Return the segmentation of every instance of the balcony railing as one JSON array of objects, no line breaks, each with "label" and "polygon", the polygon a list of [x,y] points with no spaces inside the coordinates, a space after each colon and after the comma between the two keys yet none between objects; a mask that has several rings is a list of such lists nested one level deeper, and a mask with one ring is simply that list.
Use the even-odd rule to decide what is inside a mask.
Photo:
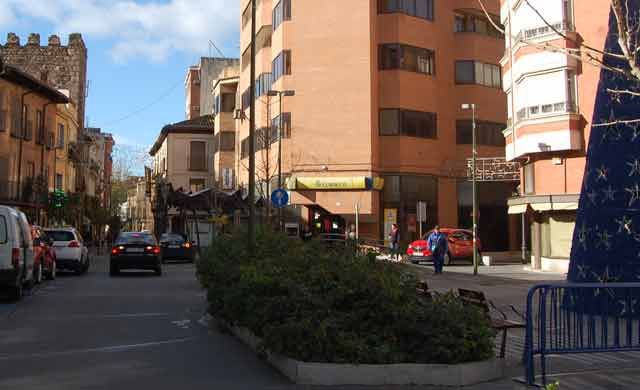
[{"label": "balcony railing", "polygon": [[563,21],[551,24],[552,28],[550,26],[546,25],[530,29],[521,30],[516,36],[514,43],[516,45],[524,40],[530,40],[552,35],[556,34],[556,31],[559,31],[563,33],[574,31],[574,26],[568,21]]},{"label": "balcony railing", "polygon": [[569,113],[577,113],[577,105],[573,102],[558,102],[560,103],[545,104],[526,107],[522,109],[517,112],[517,122],[529,119],[534,119],[539,117],[543,117],[556,114]]},{"label": "balcony railing", "polygon": [[48,191],[44,183],[39,183],[38,179],[24,178],[19,187],[17,181],[0,180],[0,202],[17,202],[31,204],[43,204],[47,203]]}]

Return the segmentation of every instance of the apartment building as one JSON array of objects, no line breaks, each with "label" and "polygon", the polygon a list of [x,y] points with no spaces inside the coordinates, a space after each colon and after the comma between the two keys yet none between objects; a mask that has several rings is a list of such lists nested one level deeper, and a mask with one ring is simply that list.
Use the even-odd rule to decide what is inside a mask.
[{"label": "apartment building", "polygon": [[3,64],[0,59],[0,202],[26,207],[35,221],[35,210],[43,207],[47,199],[48,190],[53,187],[55,167],[55,134],[51,126],[56,122],[56,105],[69,103],[69,97],[45,83],[16,68]]},{"label": "apartment building", "polygon": [[78,141],[78,134],[80,133],[79,124],[77,121],[77,109],[74,103],[57,104],[55,127],[53,130],[55,134],[55,156],[52,185],[54,189],[61,190],[69,194],[76,192],[76,185],[78,172],[76,165],[81,161],[80,152]]},{"label": "apartment building", "polygon": [[214,97],[212,87],[215,83],[220,73],[223,73],[226,68],[238,66],[240,60],[231,58],[201,57],[197,65],[189,67],[185,80],[185,91],[186,99],[185,112],[187,120],[196,118],[200,116],[211,115],[214,109]]},{"label": "apartment building", "polygon": [[[585,159],[600,77],[600,68],[587,64],[566,53],[563,49],[577,47],[576,42],[584,42],[596,48],[603,48],[609,29],[610,1],[529,0],[529,4],[515,0],[501,0],[501,20],[507,31],[506,52],[501,61],[504,76],[503,85],[508,97],[508,127],[504,133],[506,140],[506,155],[508,160],[521,162],[523,166],[519,197],[509,200],[511,215],[525,214],[531,234],[533,268],[564,270],[568,268],[576,216],[585,166]],[[560,48],[554,51],[542,48],[543,43]]]},{"label": "apartment building", "polygon": [[214,173],[212,160],[214,144],[213,115],[209,115],[165,126],[149,153],[153,159],[153,176],[163,178],[173,186],[174,190],[182,189],[185,193],[199,191],[213,186]]},{"label": "apartment building", "polygon": [[236,98],[239,80],[239,65],[234,65],[225,68],[217,75],[212,86],[212,94],[214,98],[214,107],[213,111],[214,121],[214,153],[213,158],[214,170],[214,181],[216,188],[226,192],[235,189],[236,180],[235,179],[237,170],[236,163],[236,127],[235,118]]},{"label": "apartment building", "polygon": [[[282,137],[283,170],[292,196],[288,218],[299,218],[316,233],[337,233],[354,223],[357,204],[361,235],[376,238],[385,238],[392,223],[399,223],[404,240],[417,237],[417,202],[427,202],[427,212],[424,231],[437,223],[446,226],[471,226],[471,186],[467,178],[467,161],[471,156],[471,112],[461,109],[463,104],[475,104],[478,123],[478,156],[504,160],[505,142],[501,132],[506,127],[507,99],[503,90],[499,60],[503,56],[504,37],[492,27],[475,1],[394,0],[307,1],[285,0],[257,0],[256,69],[255,97],[250,96],[251,1],[241,0],[241,67],[239,85],[242,115],[238,123],[239,184],[246,189],[249,142],[249,103],[256,98],[256,161],[258,186],[277,187],[274,172],[261,166],[276,167],[277,154],[273,148]],[[518,248],[518,219],[507,217],[506,201],[517,185],[507,182],[480,184],[480,232],[491,249],[504,250]],[[498,0],[487,0],[485,5],[499,24],[500,6]],[[270,97],[270,91],[295,91],[295,96]],[[487,233],[497,230],[506,232],[498,238]]]}]

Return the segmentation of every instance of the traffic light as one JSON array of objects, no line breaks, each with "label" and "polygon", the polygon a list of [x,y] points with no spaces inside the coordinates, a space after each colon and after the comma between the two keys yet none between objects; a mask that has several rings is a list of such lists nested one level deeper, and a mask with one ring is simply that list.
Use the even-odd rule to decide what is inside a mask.
[{"label": "traffic light", "polygon": [[68,196],[64,191],[57,189],[52,193],[52,199],[53,207],[56,209],[60,209],[64,207],[68,201]]}]

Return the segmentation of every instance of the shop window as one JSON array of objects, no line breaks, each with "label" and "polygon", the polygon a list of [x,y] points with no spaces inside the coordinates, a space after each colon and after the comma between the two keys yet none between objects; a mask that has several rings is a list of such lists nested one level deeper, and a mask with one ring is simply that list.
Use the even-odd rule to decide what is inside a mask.
[{"label": "shop window", "polygon": [[535,173],[534,164],[528,164],[524,166],[524,192],[526,195],[535,194]]}]

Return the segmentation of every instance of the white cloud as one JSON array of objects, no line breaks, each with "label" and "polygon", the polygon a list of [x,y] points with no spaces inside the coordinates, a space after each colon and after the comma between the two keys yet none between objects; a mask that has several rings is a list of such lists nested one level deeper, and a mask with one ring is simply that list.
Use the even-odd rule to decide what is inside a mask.
[{"label": "white cloud", "polygon": [[13,19],[27,18],[51,23],[56,31],[66,35],[71,32],[79,32],[86,36],[115,40],[110,53],[115,61],[124,62],[133,58],[145,58],[153,62],[162,62],[174,51],[201,53],[207,49],[209,39],[222,46],[235,47],[238,38],[239,12],[239,0],[152,0],[148,1],[114,0],[0,0],[0,27],[10,25]]}]

